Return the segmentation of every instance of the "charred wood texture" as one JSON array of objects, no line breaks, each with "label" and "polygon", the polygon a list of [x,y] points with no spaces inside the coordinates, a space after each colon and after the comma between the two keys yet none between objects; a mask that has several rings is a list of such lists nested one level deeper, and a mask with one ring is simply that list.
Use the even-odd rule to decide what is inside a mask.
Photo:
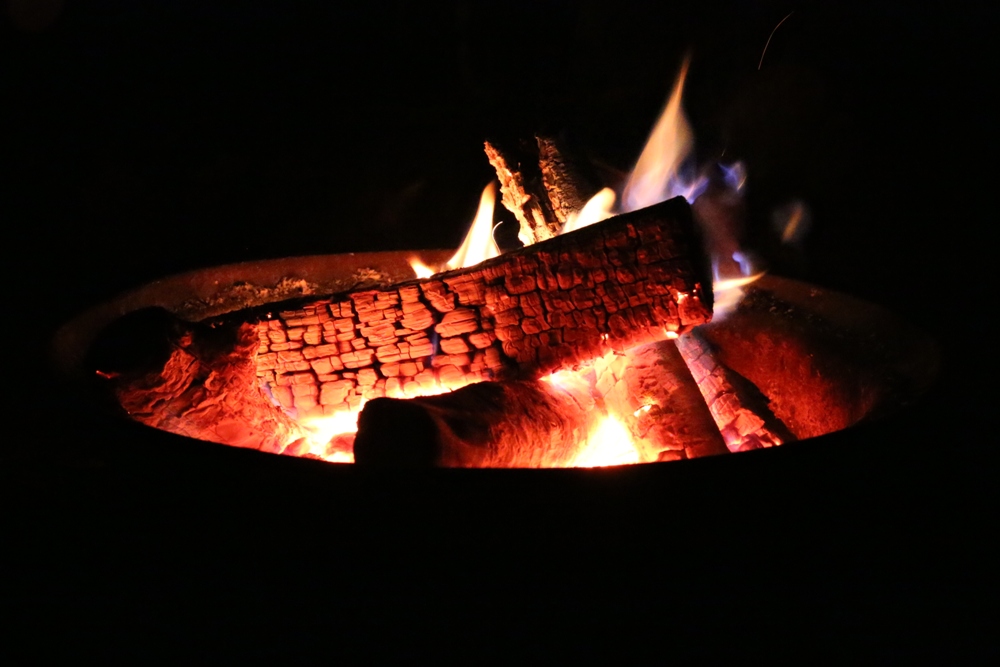
[{"label": "charred wood texture", "polygon": [[537,135],[538,164],[541,172],[542,183],[552,211],[559,223],[563,225],[569,220],[570,216],[579,212],[587,202],[592,197],[600,190],[597,179],[592,174],[587,162],[577,157],[566,141],[556,137]]},{"label": "charred wood texture", "polygon": [[534,139],[508,144],[485,142],[485,152],[501,183],[502,202],[517,218],[520,225],[519,238],[525,246],[557,236],[571,215],[580,211],[586,203],[600,188],[587,162],[578,158],[563,139],[551,136],[538,135]]},{"label": "charred wood texture", "polygon": [[99,338],[91,362],[93,369],[111,382],[112,390],[122,408],[134,419],[149,426],[202,440],[272,452],[282,452],[286,443],[303,436],[299,426],[271,403],[260,389],[254,360],[258,339],[255,325],[236,322],[213,327],[185,322],[161,309],[145,309],[122,318]]},{"label": "charred wood texture", "polygon": [[789,431],[771,411],[768,405],[768,400],[755,386],[720,363],[710,345],[695,331],[678,338],[677,346],[698,386],[730,451],[734,452],[771,447],[793,439]]},{"label": "charred wood texture", "polygon": [[538,162],[538,153],[523,143],[515,148],[485,141],[485,152],[490,163],[496,171],[501,189],[501,200],[505,207],[514,214],[520,225],[518,238],[525,246],[550,239],[559,234],[562,225],[552,210],[546,192]]},{"label": "charred wood texture", "polygon": [[680,197],[491,259],[476,266],[386,288],[356,291],[342,296],[311,300],[274,313],[258,322],[257,374],[277,401],[300,418],[326,415],[359,406],[362,398],[409,396],[490,379],[531,379],[588,362],[610,351],[621,351],[686,331],[711,319],[711,279],[694,234],[689,206]]},{"label": "charred wood texture", "polygon": [[359,417],[354,449],[357,464],[412,467],[568,467],[572,464],[582,443],[599,418],[587,386],[575,389],[556,386],[544,381],[480,382],[446,394],[408,399],[378,398],[366,404]]},{"label": "charred wood texture", "polygon": [[729,452],[698,387],[673,341],[664,341],[633,349],[626,354],[607,355],[595,362],[595,389],[607,409],[627,425],[643,462],[679,460]]}]

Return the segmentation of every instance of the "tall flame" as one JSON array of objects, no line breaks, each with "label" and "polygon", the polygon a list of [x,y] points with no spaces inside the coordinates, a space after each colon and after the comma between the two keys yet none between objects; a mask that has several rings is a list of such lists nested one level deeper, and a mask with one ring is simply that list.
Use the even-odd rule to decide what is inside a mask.
[{"label": "tall flame", "polygon": [[417,278],[426,278],[441,270],[450,270],[472,266],[488,259],[499,256],[500,252],[493,238],[493,217],[496,195],[496,185],[492,181],[483,190],[476,216],[461,246],[443,268],[435,269],[424,264],[418,258],[411,258],[410,263]]},{"label": "tall flame", "polygon": [[627,181],[622,200],[622,212],[633,211],[681,195],[692,202],[704,188],[706,179],[702,178],[685,179],[681,174],[682,165],[691,152],[694,144],[693,132],[681,106],[682,95],[689,66],[689,59],[685,57],[668,101]]}]

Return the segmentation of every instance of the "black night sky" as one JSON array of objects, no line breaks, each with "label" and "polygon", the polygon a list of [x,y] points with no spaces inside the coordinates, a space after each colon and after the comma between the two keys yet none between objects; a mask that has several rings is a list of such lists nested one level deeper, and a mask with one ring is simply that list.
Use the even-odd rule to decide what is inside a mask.
[{"label": "black night sky", "polygon": [[[979,279],[993,252],[981,239],[988,220],[977,201],[992,188],[993,136],[988,55],[997,27],[995,11],[957,5],[920,10],[907,3],[729,2],[543,1],[435,2],[7,0],[3,28],[3,197],[12,337],[11,416],[28,416],[23,435],[9,435],[0,456],[5,572],[0,588],[0,614],[8,639],[42,627],[49,638],[24,648],[75,655],[106,647],[130,656],[212,660],[262,656],[277,663],[351,646],[383,659],[465,646],[479,653],[553,659],[666,657],[674,647],[805,654],[835,660],[986,656],[988,502],[982,451],[988,443],[976,381],[987,300]],[[124,289],[197,267],[293,255],[456,246],[493,171],[482,152],[483,138],[526,136],[539,129],[566,130],[598,162],[627,170],[643,145],[686,52],[692,57],[685,103],[701,162],[741,159],[748,167],[749,240],[776,272],[881,303],[938,338],[945,368],[929,399],[896,422],[865,427],[769,455],[600,476],[441,471],[409,477],[364,473],[161,437],[73,407],[39,359],[57,326]],[[795,199],[808,205],[813,225],[800,248],[778,244],[772,214]]]}]

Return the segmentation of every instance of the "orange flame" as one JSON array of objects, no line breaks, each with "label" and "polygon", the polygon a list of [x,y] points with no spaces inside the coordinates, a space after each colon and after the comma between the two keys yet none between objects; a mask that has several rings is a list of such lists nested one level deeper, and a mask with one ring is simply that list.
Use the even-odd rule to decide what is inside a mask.
[{"label": "orange flame", "polygon": [[469,267],[491,258],[499,256],[500,252],[493,238],[494,225],[493,221],[496,193],[495,183],[491,182],[483,190],[476,216],[462,244],[450,260],[441,268],[435,269],[424,264],[417,258],[411,258],[409,262],[417,278],[427,278],[440,271]]},{"label": "orange flame", "polygon": [[649,206],[677,195],[683,195],[692,200],[699,185],[683,183],[678,177],[680,167],[692,150],[694,145],[693,132],[680,105],[690,60],[685,58],[668,101],[627,181],[623,195],[622,208],[626,212]]},{"label": "orange flame", "polygon": [[614,206],[616,199],[615,192],[610,188],[605,187],[592,197],[578,213],[571,213],[560,234],[572,232],[610,217],[614,214]]}]

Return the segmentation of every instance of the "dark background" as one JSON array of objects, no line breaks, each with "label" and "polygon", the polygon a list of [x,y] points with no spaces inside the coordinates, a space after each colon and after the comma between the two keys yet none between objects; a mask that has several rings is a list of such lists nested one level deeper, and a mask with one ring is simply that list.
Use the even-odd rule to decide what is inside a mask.
[{"label": "dark background", "polygon": [[[971,4],[919,9],[902,3],[718,2],[387,2],[345,6],[326,2],[8,1],[4,28],[5,88],[3,219],[7,221],[6,259],[14,298],[7,327],[15,339],[10,405],[32,433],[8,438],[1,460],[7,560],[0,603],[11,639],[21,627],[47,628],[50,638],[27,649],[75,652],[98,646],[171,657],[289,656],[352,645],[378,655],[467,646],[486,654],[659,656],[683,645],[708,650],[806,650],[825,658],[948,656],[985,659],[992,597],[986,543],[991,528],[986,391],[974,387],[992,361],[981,342],[991,303],[984,281],[993,254],[984,233],[995,214],[985,204],[994,179],[990,57],[997,25],[995,12]],[[775,452],[602,474],[441,471],[401,478],[208,446],[141,429],[76,408],[39,360],[56,326],[124,289],[188,269],[274,256],[457,246],[492,170],[480,150],[486,136],[526,136],[538,128],[569,129],[594,160],[627,170],[643,145],[686,51],[693,55],[685,103],[702,161],[742,158],[748,167],[749,239],[777,272],[879,302],[938,338],[945,367],[932,395],[901,417]],[[777,244],[771,214],[794,199],[808,204],[813,224],[800,248]],[[772,38],[760,69],[761,52],[775,24],[794,11]]]}]

